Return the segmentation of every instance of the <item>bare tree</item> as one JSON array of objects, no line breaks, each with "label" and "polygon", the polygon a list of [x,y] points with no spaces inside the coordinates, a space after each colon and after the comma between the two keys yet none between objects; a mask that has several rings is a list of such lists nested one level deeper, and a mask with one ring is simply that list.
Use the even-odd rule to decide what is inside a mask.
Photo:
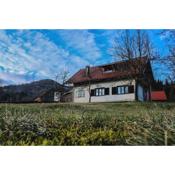
[{"label": "bare tree", "polygon": [[164,61],[165,65],[166,63],[168,67],[171,72],[171,76],[170,74],[169,78],[171,81],[175,81],[175,30],[163,30],[165,31],[161,32],[161,37],[162,35],[165,40],[167,45],[167,47],[169,52],[167,56],[165,56]]},{"label": "bare tree", "polygon": [[[159,58],[158,52],[156,51],[155,50],[147,32],[144,30],[126,30],[122,32],[122,33],[119,37],[115,38],[114,42],[114,46],[111,51],[112,51],[112,55],[116,60],[129,61],[127,62],[125,62],[127,68],[129,62],[133,62],[132,61],[137,58],[137,64],[130,64],[132,71],[135,75],[139,71],[140,74],[144,74],[146,68],[142,61],[142,58],[145,57],[145,59],[152,61]],[[131,79],[132,73],[131,75],[129,71],[128,73],[128,75]]]},{"label": "bare tree", "polygon": [[155,59],[157,56],[155,50],[147,32],[144,30],[125,30],[119,36],[114,39],[114,45],[112,49],[111,48],[112,54],[112,56],[117,59],[124,60],[129,60],[146,56],[151,60]]},{"label": "bare tree", "polygon": [[89,80],[88,81],[88,86],[89,100],[89,104],[91,101],[91,71],[90,66],[86,66],[85,73]]},{"label": "bare tree", "polygon": [[[66,69],[61,69],[60,72],[55,75],[55,82],[56,80],[55,85],[55,90],[56,90],[54,94],[54,98],[59,99],[57,98],[61,99],[58,101],[61,101],[64,93],[65,84],[69,77],[69,71]],[[58,93],[58,90],[60,87],[58,83],[59,83],[63,86],[62,87],[59,91]]]},{"label": "bare tree", "polygon": [[131,36],[129,31],[127,30],[125,30],[120,36],[115,38],[114,41],[114,45],[112,49],[111,48],[112,54],[112,55],[114,58],[123,60],[128,59],[132,59],[133,57],[133,36]]},{"label": "bare tree", "polygon": [[169,50],[170,54],[169,56],[170,64],[170,68],[172,73],[170,77],[171,81],[175,81],[175,47],[170,48],[170,52]]},{"label": "bare tree", "polygon": [[65,70],[61,70],[57,75],[56,73],[55,79],[56,81],[63,85],[65,85],[65,84],[69,77],[70,72],[68,70],[64,69]]},{"label": "bare tree", "polygon": [[[159,56],[155,50],[147,32],[144,30],[125,30],[119,36],[115,38],[114,42],[114,46],[111,51],[112,51],[112,56],[117,60],[124,60],[123,64],[125,64],[123,71],[127,70],[124,68],[130,66],[129,69],[133,72],[132,75],[130,71],[128,71],[128,79],[136,79],[136,82],[142,78],[143,78],[146,70],[146,67],[144,63],[143,65],[143,57],[148,60],[146,61],[152,60],[150,61],[155,60],[155,58],[159,57]],[[151,76],[148,81],[149,81],[150,90],[151,92]],[[132,60],[136,59],[137,57],[137,63]],[[138,76],[138,71],[140,76],[139,78]],[[137,98],[137,92],[136,94],[136,100]],[[137,85],[136,87],[136,92],[137,90]]]}]

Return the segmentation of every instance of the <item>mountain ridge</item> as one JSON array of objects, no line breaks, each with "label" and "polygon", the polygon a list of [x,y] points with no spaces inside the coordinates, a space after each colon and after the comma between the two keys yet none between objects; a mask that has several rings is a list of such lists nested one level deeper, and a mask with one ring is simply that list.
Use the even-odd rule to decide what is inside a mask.
[{"label": "mountain ridge", "polygon": [[64,86],[57,82],[53,80],[49,79],[42,79],[44,80],[40,80],[29,83],[26,83],[18,85],[9,85],[1,87],[0,94],[0,102],[33,102],[35,98],[48,91],[52,89],[56,90],[67,91],[69,88],[65,86]]}]

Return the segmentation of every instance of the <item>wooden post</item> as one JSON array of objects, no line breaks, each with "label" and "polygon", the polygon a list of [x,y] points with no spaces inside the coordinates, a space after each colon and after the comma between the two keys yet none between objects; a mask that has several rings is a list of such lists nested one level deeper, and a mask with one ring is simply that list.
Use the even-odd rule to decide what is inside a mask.
[{"label": "wooden post", "polygon": [[168,133],[165,129],[164,134],[164,143],[166,147],[168,144]]}]

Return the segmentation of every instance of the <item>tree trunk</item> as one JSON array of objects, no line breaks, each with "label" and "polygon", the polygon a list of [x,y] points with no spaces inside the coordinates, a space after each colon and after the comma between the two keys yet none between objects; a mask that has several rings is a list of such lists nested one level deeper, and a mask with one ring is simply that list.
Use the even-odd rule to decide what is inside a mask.
[{"label": "tree trunk", "polygon": [[138,101],[138,93],[137,95],[138,91],[137,93],[138,89],[138,83],[136,79],[135,88],[135,100]]},{"label": "tree trunk", "polygon": [[151,84],[151,80],[149,78],[149,101],[152,101],[151,96],[152,89]]},{"label": "tree trunk", "polygon": [[91,85],[90,80],[89,82],[88,88],[89,94],[89,103],[91,103],[91,87],[90,89]]}]

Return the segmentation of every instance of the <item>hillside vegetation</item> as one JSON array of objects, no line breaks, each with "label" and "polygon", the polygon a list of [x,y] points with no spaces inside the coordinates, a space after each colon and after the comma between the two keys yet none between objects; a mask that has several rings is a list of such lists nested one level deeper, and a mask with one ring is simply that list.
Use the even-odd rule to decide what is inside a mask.
[{"label": "hillside vegetation", "polygon": [[131,103],[115,103],[83,104],[0,104],[0,145],[175,145],[175,103],[137,103],[135,102]]},{"label": "hillside vegetation", "polygon": [[33,102],[35,98],[39,96],[45,92],[46,92],[51,89],[64,90],[66,91],[67,89],[67,87],[63,86],[55,81],[54,80],[46,79],[44,80],[42,80],[29,83],[25,84],[17,85],[12,85],[1,87],[0,88],[0,102],[24,102]]}]

